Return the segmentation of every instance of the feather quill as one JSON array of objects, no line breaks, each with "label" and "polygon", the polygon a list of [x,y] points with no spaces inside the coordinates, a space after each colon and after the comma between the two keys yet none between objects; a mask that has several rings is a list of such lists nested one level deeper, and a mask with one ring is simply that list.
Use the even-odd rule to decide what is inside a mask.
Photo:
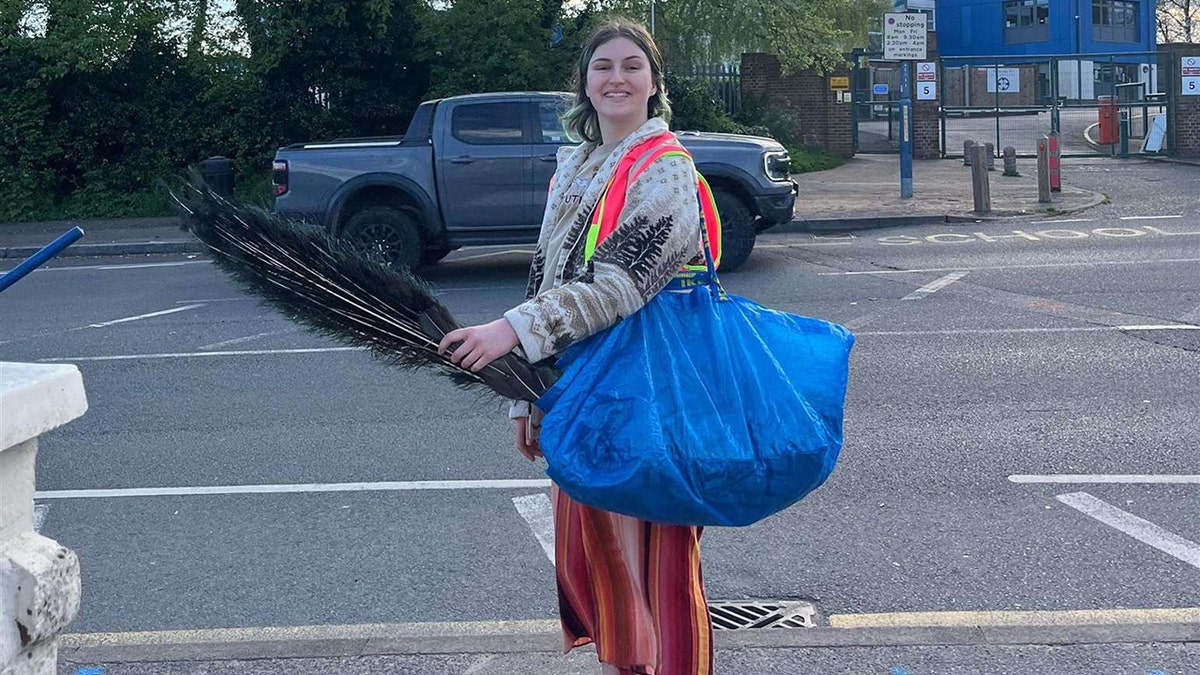
[{"label": "feather quill", "polygon": [[433,368],[463,388],[486,391],[510,399],[534,401],[559,377],[554,367],[534,365],[514,353],[506,354],[476,373],[460,367],[436,351],[442,336],[459,326],[448,310],[436,299],[430,287],[406,269],[396,268],[371,258],[318,229],[293,223],[259,208],[237,204],[216,193],[193,171],[178,190],[167,190],[185,228],[211,249],[215,263],[247,290],[297,322],[342,343],[365,348],[392,365],[408,369]]}]

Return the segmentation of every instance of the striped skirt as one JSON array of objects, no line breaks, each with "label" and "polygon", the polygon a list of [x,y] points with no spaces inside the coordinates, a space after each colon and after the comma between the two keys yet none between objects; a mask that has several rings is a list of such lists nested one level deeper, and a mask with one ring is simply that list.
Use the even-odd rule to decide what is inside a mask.
[{"label": "striped skirt", "polygon": [[700,559],[701,527],[657,524],[579,504],[555,486],[552,490],[555,526],[557,583],[565,652],[590,642],[595,643],[600,661],[618,668],[623,675],[710,675],[712,670],[712,631],[702,579]]}]

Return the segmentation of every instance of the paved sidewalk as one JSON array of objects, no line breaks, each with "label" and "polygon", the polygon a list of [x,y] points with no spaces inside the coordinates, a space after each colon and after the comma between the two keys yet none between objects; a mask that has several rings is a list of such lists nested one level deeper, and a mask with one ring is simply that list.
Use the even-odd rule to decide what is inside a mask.
[{"label": "paved sidewalk", "polygon": [[[990,173],[993,213],[986,215],[972,214],[973,200],[970,169],[959,160],[919,160],[914,162],[914,197],[905,201],[899,198],[899,161],[897,155],[859,155],[837,169],[794,176],[799,184],[795,221],[772,228],[769,232],[837,231],[967,219],[1061,215],[1098,205],[1104,197],[1084,187],[1065,183],[1061,193],[1055,193],[1051,204],[1038,204],[1036,176],[1032,160],[1021,160],[1021,177],[1004,177],[999,169]],[[59,255],[66,256],[87,256],[203,252],[202,245],[179,228],[175,218],[141,218],[10,224],[0,224],[0,258],[24,259],[77,224],[84,229],[86,235]]]}]

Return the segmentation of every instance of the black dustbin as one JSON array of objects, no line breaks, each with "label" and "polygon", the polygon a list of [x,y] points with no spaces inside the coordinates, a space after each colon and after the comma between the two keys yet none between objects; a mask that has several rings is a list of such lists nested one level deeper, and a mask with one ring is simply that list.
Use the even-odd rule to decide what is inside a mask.
[{"label": "black dustbin", "polygon": [[234,175],[232,161],[225,157],[212,157],[200,162],[200,173],[205,182],[217,193],[232,199],[234,191]]}]

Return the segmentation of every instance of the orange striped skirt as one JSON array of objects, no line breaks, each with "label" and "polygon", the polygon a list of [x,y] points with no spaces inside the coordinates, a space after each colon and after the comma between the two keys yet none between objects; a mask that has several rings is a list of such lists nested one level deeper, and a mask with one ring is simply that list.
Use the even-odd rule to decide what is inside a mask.
[{"label": "orange striped skirt", "polygon": [[556,487],[552,488],[556,542],[556,572],[565,651],[594,642],[601,662],[615,666],[623,674],[666,675],[711,675],[713,658],[712,631],[702,577],[700,559],[701,527],[657,524],[579,504]]}]

